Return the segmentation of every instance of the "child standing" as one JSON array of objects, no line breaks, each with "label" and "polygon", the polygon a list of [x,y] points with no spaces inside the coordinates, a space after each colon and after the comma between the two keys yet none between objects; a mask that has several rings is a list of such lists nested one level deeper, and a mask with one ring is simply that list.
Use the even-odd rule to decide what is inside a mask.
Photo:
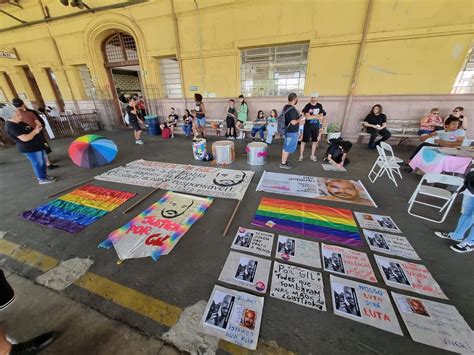
[{"label": "child standing", "polygon": [[235,124],[236,114],[236,110],[234,106],[234,100],[230,98],[228,107],[226,113],[226,138],[235,140],[236,138],[236,129]]}]

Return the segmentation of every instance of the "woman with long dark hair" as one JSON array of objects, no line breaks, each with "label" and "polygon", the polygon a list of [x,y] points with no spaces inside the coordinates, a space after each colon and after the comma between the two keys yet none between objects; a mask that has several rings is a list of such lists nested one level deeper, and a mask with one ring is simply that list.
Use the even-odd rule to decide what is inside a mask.
[{"label": "woman with long dark hair", "polygon": [[254,141],[257,133],[259,133],[262,142],[264,139],[264,133],[267,121],[262,110],[259,110],[257,116],[256,120],[254,121],[254,125],[251,131],[251,135]]},{"label": "woman with long dark hair", "polygon": [[192,132],[193,128],[193,121],[194,117],[187,108],[186,110],[185,108],[185,113],[183,116],[183,122],[184,120],[183,129],[183,130],[187,138]]},{"label": "woman with long dark hair", "polygon": [[[374,149],[381,141],[385,141],[391,137],[391,133],[386,128],[387,124],[387,120],[386,115],[382,113],[383,107],[379,104],[375,104],[372,108],[370,112],[366,117],[363,123],[366,130],[370,135],[369,143],[368,145],[369,149]],[[376,141],[377,135],[381,135],[380,139]]]},{"label": "woman with long dark hair", "polygon": [[203,102],[203,98],[201,94],[195,92],[194,96],[195,100],[196,122],[196,128],[199,135],[200,133],[203,138],[207,137],[206,136],[206,118],[205,114],[206,114],[205,106]]}]

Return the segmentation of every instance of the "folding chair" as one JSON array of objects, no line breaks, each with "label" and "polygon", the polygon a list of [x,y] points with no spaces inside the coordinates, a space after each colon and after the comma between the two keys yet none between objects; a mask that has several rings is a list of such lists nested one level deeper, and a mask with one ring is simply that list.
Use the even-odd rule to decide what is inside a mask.
[{"label": "folding chair", "polygon": [[402,178],[401,172],[400,171],[400,167],[397,162],[393,159],[394,157],[389,160],[386,155],[384,150],[381,146],[377,145],[376,147],[379,155],[368,175],[369,180],[373,183],[381,176],[386,173],[390,180],[394,183],[397,188],[398,186],[395,177],[394,173],[398,174]]},{"label": "folding chair", "polygon": [[[436,223],[443,223],[452,205],[464,183],[464,179],[460,177],[449,175],[434,173],[428,173],[423,176],[421,180],[409,201],[408,214]],[[444,210],[444,214],[441,220],[432,219],[412,212],[412,208],[415,203],[427,206],[432,207],[442,213]],[[441,206],[417,200],[418,195],[423,195],[445,201]],[[456,188],[453,192],[446,190],[448,189],[427,185],[422,183],[433,184],[437,183],[452,186]]]},{"label": "folding chair", "polygon": [[403,163],[403,159],[399,158],[394,155],[393,149],[391,145],[385,142],[380,142],[380,146],[386,151],[390,153],[388,155],[386,152],[387,159],[390,161],[392,161],[398,164]]}]

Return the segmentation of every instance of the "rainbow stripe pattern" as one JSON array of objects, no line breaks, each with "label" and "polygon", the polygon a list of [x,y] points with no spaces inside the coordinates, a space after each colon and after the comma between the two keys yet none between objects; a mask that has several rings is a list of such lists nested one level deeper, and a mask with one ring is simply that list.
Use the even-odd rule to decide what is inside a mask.
[{"label": "rainbow stripe pattern", "polygon": [[[212,198],[204,198],[175,193],[168,191],[160,200],[149,207],[122,227],[112,232],[98,247],[109,249],[113,246],[116,250],[120,260],[132,258],[150,256],[156,261],[163,255],[168,254],[196,221],[202,217],[212,202]],[[174,225],[173,231],[168,230],[159,221],[167,221],[159,216],[164,205],[177,199],[180,201],[186,200],[190,201],[193,200],[196,204],[181,218],[176,220],[179,224],[179,226]],[[148,231],[143,236],[140,232],[143,230],[137,229],[133,233],[134,227],[138,227],[149,226],[144,221],[156,217],[156,219],[153,219],[155,226]],[[159,236],[153,244],[146,242],[154,235]]]},{"label": "rainbow stripe pattern", "polygon": [[78,233],[108,213],[121,205],[128,200],[135,196],[135,193],[114,190],[92,185],[85,185],[71,192],[38,207],[32,210],[26,211],[20,214],[22,218],[44,226],[61,230],[71,233]]},{"label": "rainbow stripe pattern", "polygon": [[354,247],[362,247],[363,243],[351,210],[338,209],[320,205],[269,198],[262,198],[254,218],[252,224],[257,226],[264,227],[299,235],[303,235]]}]

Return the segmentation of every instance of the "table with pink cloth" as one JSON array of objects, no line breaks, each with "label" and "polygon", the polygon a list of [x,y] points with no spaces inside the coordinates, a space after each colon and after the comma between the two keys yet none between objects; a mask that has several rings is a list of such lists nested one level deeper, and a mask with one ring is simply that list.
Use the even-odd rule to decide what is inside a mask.
[{"label": "table with pink cloth", "polygon": [[411,161],[409,164],[413,170],[419,169],[425,173],[439,173],[444,172],[464,174],[471,163],[472,158],[445,154],[440,152],[437,147],[423,147]]}]

